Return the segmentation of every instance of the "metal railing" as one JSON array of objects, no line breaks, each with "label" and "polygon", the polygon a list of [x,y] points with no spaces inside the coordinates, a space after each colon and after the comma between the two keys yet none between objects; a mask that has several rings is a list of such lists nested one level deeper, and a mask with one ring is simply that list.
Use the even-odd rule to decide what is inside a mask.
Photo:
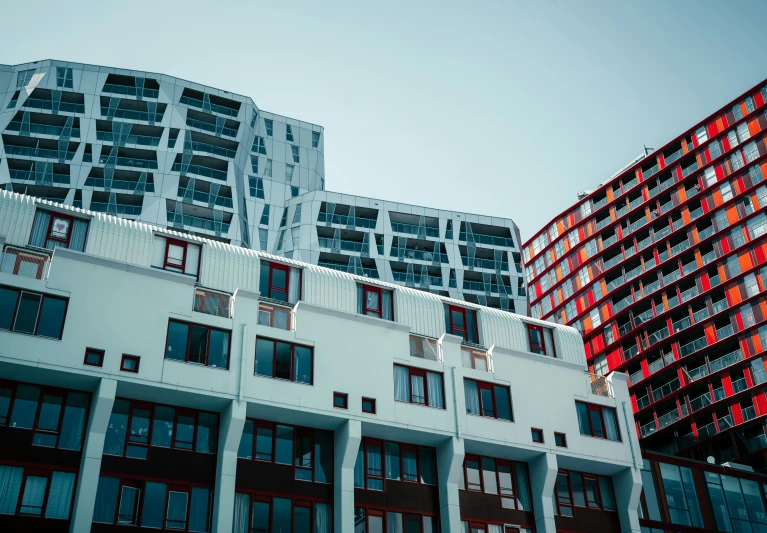
[{"label": "metal railing", "polygon": [[228,158],[234,158],[236,155],[236,150],[229,149],[218,146],[208,143],[197,141],[190,142],[192,151],[199,151]]},{"label": "metal railing", "polygon": [[410,356],[422,359],[426,359],[434,361],[442,361],[441,348],[437,341],[438,340],[412,335],[410,337]]},{"label": "metal railing", "polygon": [[679,159],[684,153],[682,149],[680,147],[680,149],[664,159],[666,166],[670,165],[673,162]]},{"label": "metal railing", "polygon": [[[419,273],[408,274],[407,272],[399,271],[392,271],[393,280],[402,283],[406,283],[411,282],[417,285],[422,283],[424,276]],[[428,284],[441,287],[443,284],[442,278],[437,276],[426,276]],[[411,277],[412,275],[412,279],[408,279]]]},{"label": "metal railing", "polygon": [[[148,159],[123,157],[116,157],[115,164],[119,166],[127,166],[136,168],[157,169],[158,167],[157,161]],[[109,156],[103,155],[100,156],[99,163],[103,165],[107,163]]]},{"label": "metal railing", "polygon": [[586,373],[587,379],[590,385],[592,394],[611,398],[615,397],[611,382],[604,376],[590,373]]},{"label": "metal railing", "polygon": [[[392,230],[394,232],[403,233],[413,235],[418,235],[420,226],[413,224],[402,223],[396,222],[391,222]],[[439,238],[439,227],[424,227],[424,232],[427,237]]]},{"label": "metal railing", "polygon": [[732,384],[733,394],[735,394],[744,390],[747,388],[747,384],[745,378],[740,378],[740,379],[732,381]]},{"label": "metal railing", "polygon": [[494,270],[496,269],[496,267],[503,271],[508,271],[509,267],[509,263],[500,261],[496,263],[496,261],[492,259],[475,258],[471,260],[466,256],[461,256],[462,265],[477,268],[482,268]]},{"label": "metal railing", "polygon": [[716,330],[717,336],[717,340],[721,340],[734,334],[733,326],[731,325],[728,325]]},{"label": "metal railing", "polygon": [[713,315],[714,314],[716,314],[728,308],[728,304],[726,298],[724,298],[712,304]]},{"label": "metal railing", "polygon": [[640,367],[640,369],[633,373],[629,376],[631,386],[632,385],[634,385],[645,379],[644,373],[642,369]]},{"label": "metal railing", "polygon": [[640,433],[642,437],[646,437],[654,433],[658,430],[655,420],[640,427]]},{"label": "metal railing", "polygon": [[194,306],[194,311],[226,318],[231,318],[231,295],[217,291],[195,287]]},{"label": "metal railing", "polygon": [[704,364],[694,369],[686,370],[686,374],[691,383],[696,381],[710,374],[707,364]]},{"label": "metal railing", "polygon": [[4,250],[0,255],[0,272],[16,275],[23,277],[42,280],[47,279],[50,266],[50,256],[45,254],[11,246],[6,246]]},{"label": "metal railing", "polygon": [[679,350],[681,357],[685,357],[709,345],[705,336],[703,336],[684,345],[680,346]]},{"label": "metal railing", "polygon": [[[419,250],[404,248],[402,258],[405,259],[429,261],[438,261],[441,263],[448,263],[447,254],[441,253],[436,253],[431,251]],[[400,248],[398,247],[392,247],[391,252],[391,257],[398,257]]]},{"label": "metal railing", "polygon": [[[192,200],[208,203],[210,202],[211,194],[203,191],[192,190]],[[233,207],[233,202],[232,198],[221,196],[217,196],[215,199],[214,205],[231,208]],[[178,188],[177,197],[184,198],[189,189],[183,188]]]},{"label": "metal railing", "polygon": [[637,406],[638,410],[640,410],[650,405],[650,401],[648,396],[643,396],[645,397],[637,398]]},{"label": "metal railing", "polygon": [[[194,228],[202,229],[210,231],[216,231],[216,224],[214,220],[184,214],[182,217],[182,225]],[[228,233],[230,225],[229,223],[220,222],[220,231],[223,233]],[[173,213],[169,212],[167,214],[167,221],[173,223],[174,221],[174,217]]]},{"label": "metal railing", "polygon": [[337,241],[332,238],[322,237],[318,237],[319,247],[324,248],[332,249],[334,246],[334,241],[339,244],[339,249],[344,251],[361,252],[363,247],[364,242],[358,242],[341,239]]},{"label": "metal railing", "polygon": [[679,378],[675,378],[660,387],[652,390],[653,401],[657,401],[677,390],[681,387],[679,380]]},{"label": "metal railing", "polygon": [[701,440],[717,434],[717,430],[715,422],[710,422],[710,423],[698,428],[698,440]]},{"label": "metal railing", "polygon": [[629,360],[634,357],[638,354],[638,345],[635,345],[630,348],[626,349],[623,350],[624,358],[625,361]]},{"label": "metal railing", "polygon": [[[474,242],[482,244],[486,244],[494,246],[498,246],[514,248],[514,244],[513,239],[504,237],[499,237],[472,232]],[[467,232],[459,232],[459,241],[467,241]]]},{"label": "metal railing", "polygon": [[[139,88],[132,86],[127,86],[112,84],[105,84],[102,89],[101,93],[107,93],[138,96]],[[158,98],[160,90],[143,88],[141,91],[141,96],[147,98]]]},{"label": "metal railing", "polygon": [[[194,174],[202,176],[227,181],[227,172],[222,170],[214,169],[200,165],[190,164],[184,174]],[[181,172],[182,168],[181,163],[174,163],[170,171]]]},{"label": "metal railing", "polygon": [[648,365],[649,374],[651,375],[655,373],[666,366],[674,361],[674,357],[673,352],[669,352],[658,359],[654,361]]},{"label": "metal railing", "polygon": [[[154,137],[150,136],[129,134],[124,139],[124,144],[131,144],[154,147],[158,146],[160,141],[160,137]],[[114,143],[114,133],[107,131],[97,131],[97,140]]]},{"label": "metal railing", "polygon": [[[191,127],[197,129],[215,133],[216,131],[216,124],[195,119],[187,117],[186,124]],[[233,138],[235,138],[237,134],[237,130],[231,128],[223,127],[220,134]]]},{"label": "metal railing", "polygon": [[[52,100],[48,100],[33,98],[28,98],[22,107],[29,108],[51,110],[53,109],[53,104]],[[86,113],[84,104],[80,104],[65,102],[60,102],[59,107],[59,112],[64,112],[82,114]]]},{"label": "metal railing", "polygon": [[[221,114],[237,118],[239,110],[211,103],[209,103],[209,107],[210,111]],[[204,109],[204,101],[199,100],[185,95],[180,98],[179,103],[194,107],[200,109]]]},{"label": "metal railing", "polygon": [[680,416],[678,409],[674,408],[674,409],[658,417],[658,425],[660,429],[661,429],[679,420]]},{"label": "metal railing", "polygon": [[[5,144],[5,152],[10,155],[16,155],[28,157],[34,157],[50,159],[59,159],[59,150],[55,149],[49,149],[25,146],[11,145]],[[64,152],[66,160],[70,160],[74,157],[75,153],[73,150]]]},{"label": "metal railing", "polygon": [[[115,204],[115,210],[116,214],[121,215],[137,216],[141,215],[142,210],[142,206],[122,204]],[[108,202],[91,202],[90,208],[92,211],[108,213]]]},{"label": "metal railing", "polygon": [[755,408],[753,405],[742,409],[742,412],[743,422],[753,419],[756,417],[756,413]]},{"label": "metal railing", "polygon": [[691,412],[695,412],[713,403],[709,392],[707,392],[689,401],[690,407]]},{"label": "metal railing", "polygon": [[[327,212],[320,212],[317,221],[320,222],[329,222],[335,224],[348,225],[349,221],[349,216],[336,214],[331,217],[328,216]],[[353,217],[352,224],[356,227],[374,229],[376,225],[376,219],[371,219],[359,217]]]},{"label": "metal railing", "polygon": [[709,362],[709,366],[712,373],[716,372],[733,364],[743,359],[741,351],[739,349],[729,353],[719,358]]},{"label": "metal railing", "polygon": [[[29,126],[29,132],[32,134],[48,135],[58,137],[62,134],[65,128],[64,126],[59,126],[42,124],[30,123]],[[7,131],[21,131],[21,127],[22,123],[19,121],[13,121],[8,124]],[[79,138],[81,132],[80,128],[72,128],[70,136],[73,138]]]},{"label": "metal railing", "polygon": [[[36,172],[32,170],[28,171],[15,169],[9,169],[10,177],[12,180],[29,181],[34,181],[36,178]],[[52,184],[70,184],[70,175],[57,173],[53,172],[52,175]]]}]

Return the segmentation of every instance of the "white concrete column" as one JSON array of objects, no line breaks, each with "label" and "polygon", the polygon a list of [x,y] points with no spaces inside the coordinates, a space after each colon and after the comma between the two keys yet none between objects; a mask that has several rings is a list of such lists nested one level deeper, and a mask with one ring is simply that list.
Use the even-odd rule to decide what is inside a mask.
[{"label": "white concrete column", "polygon": [[554,516],[555,512],[553,494],[558,471],[557,458],[554,453],[545,453],[529,462],[530,480],[536,527],[536,533],[556,533]]},{"label": "white concrete column", "polygon": [[113,379],[101,379],[98,388],[92,397],[85,439],[70,526],[70,533],[90,531],[94,510],[104,444],[105,436],[115,399],[117,381]]},{"label": "white concrete column", "polygon": [[243,401],[232,400],[226,410],[221,413],[221,420],[219,434],[213,512],[212,533],[232,533],[235,492],[235,484],[237,465],[237,456],[240,442],[246,418],[246,409],[247,403]]},{"label": "white concrete column", "polygon": [[348,420],[334,433],[334,533],[354,533],[354,468],[361,441],[361,423],[357,420]]},{"label": "white concrete column", "polygon": [[461,531],[461,518],[459,502],[459,486],[465,453],[463,440],[453,437],[439,446],[437,450],[437,459],[439,491],[441,531]]},{"label": "white concrete column", "polygon": [[641,471],[634,468],[627,468],[612,476],[613,485],[614,489],[621,530],[622,533],[640,533],[640,528],[638,510],[642,487]]}]

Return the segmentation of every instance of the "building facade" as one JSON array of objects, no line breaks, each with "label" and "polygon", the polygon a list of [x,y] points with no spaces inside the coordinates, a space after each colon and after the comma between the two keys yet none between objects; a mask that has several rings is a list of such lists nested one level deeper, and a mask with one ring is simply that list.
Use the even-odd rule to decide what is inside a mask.
[{"label": "building facade", "polygon": [[47,60],[15,66],[0,66],[0,188],[196,235],[493,307],[526,314],[525,284],[521,273],[519,230],[511,220],[428,208],[325,191],[324,130],[319,126],[263,111],[250,98],[160,74]]},{"label": "building facade", "polygon": [[630,393],[641,449],[720,463],[735,462],[751,465],[756,471],[767,472],[766,404],[764,351],[767,346],[765,287],[767,283],[765,230],[767,226],[767,157],[765,104],[767,88],[763,82],[659,149],[641,159],[586,196],[534,236],[523,248],[532,316],[574,326],[582,333],[590,368],[599,375],[618,370],[630,375]]}]

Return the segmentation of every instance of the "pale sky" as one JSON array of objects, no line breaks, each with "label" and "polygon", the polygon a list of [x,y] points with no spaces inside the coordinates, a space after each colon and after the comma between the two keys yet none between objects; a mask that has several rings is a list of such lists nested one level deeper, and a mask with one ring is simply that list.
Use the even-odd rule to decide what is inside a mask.
[{"label": "pale sky", "polygon": [[325,127],[326,186],[327,190],[514,219],[526,239],[575,201],[576,191],[594,187],[642,151],[643,144],[658,148],[767,77],[767,2],[754,0],[534,1],[303,1],[241,2],[227,1],[34,1],[3,0],[0,10],[0,63],[13,64],[43,59],[56,59],[159,72],[249,96],[264,110],[319,124]]}]

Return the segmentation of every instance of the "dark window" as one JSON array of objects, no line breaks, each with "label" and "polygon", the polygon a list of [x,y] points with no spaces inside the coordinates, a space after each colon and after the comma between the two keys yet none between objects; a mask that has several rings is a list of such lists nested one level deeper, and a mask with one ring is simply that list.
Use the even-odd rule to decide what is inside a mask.
[{"label": "dark window", "polygon": [[383,319],[393,321],[394,319],[393,296],[393,291],[373,286],[357,284],[358,302],[358,313]]},{"label": "dark window", "polygon": [[531,433],[532,441],[535,443],[544,443],[544,437],[543,430],[541,429],[535,428],[531,428]]},{"label": "dark window", "polygon": [[555,490],[555,501],[558,505],[555,510],[558,515],[570,517],[574,516],[576,507],[587,507],[593,509],[612,511],[616,510],[611,478],[592,474],[573,471],[559,470]]},{"label": "dark window", "polygon": [[120,370],[125,372],[138,373],[139,369],[140,357],[131,355],[123,354],[121,362]]},{"label": "dark window", "polygon": [[507,386],[496,385],[464,378],[464,389],[467,414],[478,415],[512,421],[513,419],[510,390]]},{"label": "dark window", "polygon": [[181,240],[155,235],[155,250],[152,265],[158,268],[195,277],[199,275],[199,267],[201,251],[200,245]]},{"label": "dark window", "polygon": [[70,514],[76,477],[76,473],[55,471],[47,469],[16,466],[3,466],[3,489],[1,494],[2,508],[2,514],[36,516],[52,519],[59,519],[68,520]]},{"label": "dark window", "polygon": [[580,433],[584,435],[616,441],[621,440],[619,427],[615,409],[614,408],[580,402],[576,402],[576,406]]},{"label": "dark window", "polygon": [[234,499],[234,512],[237,517],[242,517],[242,521],[245,525],[241,530],[235,526],[236,531],[255,533],[283,532],[288,533],[310,533],[314,531],[325,531],[322,526],[323,522],[329,531],[332,527],[332,503],[328,502],[301,500],[269,495],[241,493],[237,492]]},{"label": "dark window", "polygon": [[334,444],[332,432],[311,428],[285,425],[259,420],[247,419],[238,451],[238,458],[293,465],[295,471],[294,476],[297,480],[332,483]]},{"label": "dark window", "polygon": [[425,405],[442,409],[444,408],[444,397],[443,374],[400,365],[394,365],[394,390],[395,400],[405,402]]},{"label": "dark window", "polygon": [[526,324],[527,328],[529,345],[529,351],[541,355],[556,357],[556,353],[554,344],[553,331],[551,328],[543,327],[531,324]]},{"label": "dark window", "polygon": [[88,228],[88,221],[60,213],[37,209],[29,239],[29,245],[40,248],[45,248],[50,250],[60,247],[68,248],[78,251],[84,251],[85,242]]},{"label": "dark window", "polygon": [[68,302],[66,299],[23,290],[18,290],[7,287],[0,287],[0,329],[58,339],[62,337],[64,324]]},{"label": "dark window", "polygon": [[348,396],[346,393],[334,392],[333,397],[333,406],[337,408],[346,409],[348,408]]},{"label": "dark window", "polygon": [[228,368],[230,344],[230,332],[212,327],[170,320],[168,328],[166,344],[166,358],[204,365],[216,368]]},{"label": "dark window", "polygon": [[554,432],[555,440],[555,445],[559,447],[567,447],[566,435],[563,433]]},{"label": "dark window", "polygon": [[373,490],[385,490],[384,480],[386,479],[433,485],[437,483],[436,458],[436,450],[432,448],[380,440],[364,438],[361,444],[355,466],[355,487]]},{"label": "dark window", "polygon": [[320,139],[320,132],[312,132],[312,148],[318,148]]},{"label": "dark window", "polygon": [[256,342],[256,351],[255,374],[270,377],[308,384],[312,384],[313,361],[313,349],[308,347],[259,337]]},{"label": "dark window", "polygon": [[0,381],[0,426],[7,425],[13,428],[33,430],[30,441],[32,445],[71,450],[81,450],[89,406],[89,394],[11,382]]},{"label": "dark window", "polygon": [[273,134],[273,120],[269,119],[264,119],[265,127],[267,136],[271,137]]},{"label": "dark window", "polygon": [[71,68],[57,67],[56,71],[57,75],[57,87],[69,88],[73,88],[73,71]]},{"label": "dark window", "polygon": [[438,531],[438,517],[411,512],[404,513],[383,508],[377,509],[366,507],[355,507],[354,513],[355,533],[382,533],[386,531],[393,532],[416,533],[430,533]]},{"label": "dark window", "polygon": [[461,488],[466,490],[498,495],[500,499],[501,507],[509,509],[532,511],[530,484],[527,464],[523,463],[467,454],[464,461],[464,472],[465,486]]},{"label": "dark window", "polygon": [[464,341],[473,344],[479,344],[476,310],[446,305],[445,310],[446,331],[451,334],[462,337]]},{"label": "dark window", "polygon": [[363,397],[362,400],[362,411],[365,413],[376,414],[376,400],[371,398],[367,398]]},{"label": "dark window", "polygon": [[260,270],[260,277],[259,288],[261,297],[292,304],[296,303],[300,299],[301,283],[301,271],[300,269],[277,263],[261,261]]},{"label": "dark window", "polygon": [[84,360],[84,364],[90,366],[102,367],[105,353],[104,350],[100,350],[91,348],[86,348]]}]

